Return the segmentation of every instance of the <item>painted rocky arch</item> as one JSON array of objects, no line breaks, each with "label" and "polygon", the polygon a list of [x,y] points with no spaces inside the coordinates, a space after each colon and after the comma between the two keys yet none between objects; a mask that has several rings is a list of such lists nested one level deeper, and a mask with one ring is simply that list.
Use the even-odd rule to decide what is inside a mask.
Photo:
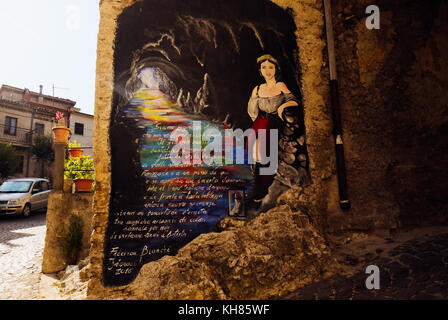
[{"label": "painted rocky arch", "polygon": [[[257,57],[268,52],[280,59],[282,71],[282,79],[293,93],[301,100],[300,78],[300,67],[295,33],[297,29],[290,10],[283,9],[269,1],[206,1],[196,0],[183,2],[174,0],[164,1],[145,0],[134,4],[124,9],[117,19],[117,35],[115,41],[114,69],[115,79],[111,125],[121,108],[129,102],[134,92],[142,83],[138,78],[139,73],[144,67],[156,68],[165,74],[169,80],[163,90],[187,112],[194,113],[200,111],[212,120],[225,123],[230,127],[246,129],[250,127],[251,121],[247,113],[247,103],[251,90],[262,81],[255,62]],[[113,153],[112,157],[125,157],[116,161],[126,174],[120,176],[116,184],[120,184],[135,187],[129,195],[138,195],[141,187],[136,181],[140,181],[141,173],[134,164],[139,162],[139,158],[128,158],[136,154],[137,144],[130,144],[122,147],[119,153]],[[280,141],[280,149],[290,151],[304,147],[305,129],[303,110],[302,106],[296,110],[298,114],[293,115],[298,123],[287,123],[293,129],[299,128],[291,141]],[[302,167],[309,171],[308,151],[304,148],[298,154],[281,156],[281,160],[286,160],[282,169],[290,174],[295,170],[286,167],[292,165],[297,169]],[[135,141],[142,132],[125,133],[113,128],[111,134],[118,136],[129,133],[128,141]],[[283,183],[290,186],[301,181],[282,179]],[[207,96],[200,93],[207,90]]]},{"label": "painted rocky arch", "polygon": [[[104,268],[105,284],[120,285],[128,283],[145,263],[159,259],[167,254],[175,254],[177,250],[200,234],[212,231],[217,223],[225,217],[224,207],[229,206],[224,193],[236,189],[248,193],[252,187],[250,170],[237,165],[228,168],[213,168],[225,181],[231,181],[216,202],[216,207],[208,208],[206,213],[197,217],[203,220],[200,224],[171,223],[176,236],[167,249],[165,235],[149,233],[147,224],[141,228],[139,220],[146,221],[143,217],[152,216],[153,223],[170,220],[156,209],[148,206],[147,200],[166,195],[166,190],[156,197],[153,186],[160,184],[164,188],[175,179],[149,179],[155,171],[170,170],[180,178],[191,179],[192,172],[165,166],[157,167],[143,158],[149,149],[153,153],[155,141],[165,139],[174,127],[192,128],[191,122],[195,119],[203,121],[208,127],[249,128],[251,123],[247,113],[247,100],[253,87],[262,81],[255,63],[255,58],[268,51],[281,60],[282,78],[301,101],[299,90],[295,25],[289,12],[269,2],[252,1],[242,2],[167,1],[162,4],[158,1],[146,0],[137,3],[125,9],[118,18],[114,60],[115,86],[110,128],[111,142],[112,185],[108,227],[106,233]],[[275,206],[275,201],[281,193],[292,187],[309,184],[308,163],[302,105],[286,112],[286,120],[280,133],[279,168],[274,182],[261,206],[264,211]],[[148,116],[146,105],[156,106],[163,104],[163,117]],[[205,211],[202,201],[192,211]],[[181,214],[174,221],[183,220],[186,210],[180,209]],[[155,254],[147,257],[149,242]],[[148,139],[156,133],[157,139]],[[180,191],[190,194],[191,189]],[[209,173],[201,178],[211,178]],[[154,121],[160,122],[155,128]]]}]

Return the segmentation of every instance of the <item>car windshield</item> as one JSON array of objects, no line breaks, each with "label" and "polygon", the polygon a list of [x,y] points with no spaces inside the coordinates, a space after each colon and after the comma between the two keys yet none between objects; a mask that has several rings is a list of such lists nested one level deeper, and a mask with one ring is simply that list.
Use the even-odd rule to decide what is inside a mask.
[{"label": "car windshield", "polygon": [[5,181],[0,187],[0,192],[3,193],[27,193],[31,187],[32,183],[31,181]]}]

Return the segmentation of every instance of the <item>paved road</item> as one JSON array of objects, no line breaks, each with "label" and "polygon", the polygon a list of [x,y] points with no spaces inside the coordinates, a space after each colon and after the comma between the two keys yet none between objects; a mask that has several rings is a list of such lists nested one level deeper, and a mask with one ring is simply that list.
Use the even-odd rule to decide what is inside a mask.
[{"label": "paved road", "polygon": [[0,300],[7,300],[12,299],[19,300],[42,299],[39,296],[39,283],[41,271],[42,258],[46,228],[45,212],[33,212],[32,216],[26,219],[19,217],[0,217]]},{"label": "paved road", "polygon": [[[353,270],[350,274],[336,276],[302,288],[283,297],[281,299],[412,299],[448,299],[448,226],[427,232],[423,230],[418,233],[388,238],[368,238],[342,244],[336,253],[339,263],[343,264],[345,270]],[[45,221],[46,215],[42,212],[37,212],[27,219],[16,217],[0,217],[0,300],[17,299],[45,299],[39,292],[39,282],[41,278],[41,268],[46,228]],[[366,267],[373,264],[378,266],[380,270],[380,290],[366,290],[365,281],[368,276],[365,272]]]},{"label": "paved road", "polygon": [[[346,269],[351,268],[356,271],[351,275],[340,275],[312,284],[281,298],[284,299],[325,300],[330,299],[343,300],[347,299],[360,300],[448,300],[448,234],[446,231],[438,234],[429,234],[408,240],[394,245],[395,241],[388,238],[381,246],[373,247],[361,255],[344,253],[340,258],[340,263],[345,265]],[[365,273],[368,265],[377,265],[380,272],[380,288],[370,290],[366,289],[366,279],[370,275]],[[385,252],[385,247],[391,247],[389,251]]]}]

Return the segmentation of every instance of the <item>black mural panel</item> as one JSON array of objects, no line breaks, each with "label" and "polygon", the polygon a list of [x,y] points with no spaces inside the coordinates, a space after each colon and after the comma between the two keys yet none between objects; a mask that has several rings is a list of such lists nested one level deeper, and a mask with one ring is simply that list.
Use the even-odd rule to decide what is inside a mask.
[{"label": "black mural panel", "polygon": [[[220,220],[227,216],[241,218],[254,208],[253,195],[257,172],[249,163],[235,164],[235,155],[241,151],[247,160],[246,144],[225,140],[225,130],[239,128],[245,130],[251,127],[253,122],[248,113],[248,101],[253,88],[263,82],[256,61],[259,56],[268,53],[276,57],[281,68],[281,79],[295,96],[299,107],[290,108],[280,126],[280,171],[287,172],[288,179],[277,174],[275,181],[286,186],[302,183],[302,179],[291,179],[290,174],[308,173],[308,166],[298,78],[297,53],[294,22],[290,14],[268,1],[258,0],[233,1],[177,0],[145,0],[126,8],[118,18],[114,62],[115,83],[110,131],[112,175],[112,187],[103,263],[104,285],[123,285],[132,282],[143,264],[174,254],[183,246],[201,234],[213,231]],[[207,164],[201,156],[209,143],[216,142],[219,136],[215,135],[212,140],[204,141],[204,135],[209,131],[221,133],[221,145],[232,150],[232,161],[225,161],[224,154],[210,153],[214,157],[221,158],[222,163]],[[172,161],[172,152],[178,143],[171,135],[179,130],[190,133],[190,164],[177,164]],[[176,155],[187,156],[184,149]]]}]

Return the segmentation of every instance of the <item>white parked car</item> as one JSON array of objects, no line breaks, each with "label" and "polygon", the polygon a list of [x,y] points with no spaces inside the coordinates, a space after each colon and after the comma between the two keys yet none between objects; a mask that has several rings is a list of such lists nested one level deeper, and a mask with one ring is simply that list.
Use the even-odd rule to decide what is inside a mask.
[{"label": "white parked car", "polygon": [[31,212],[37,210],[42,209],[47,207],[50,190],[51,190],[49,180],[40,178],[20,178],[16,179],[9,179],[3,182],[0,186],[0,215],[21,215],[25,217],[30,216]]}]

